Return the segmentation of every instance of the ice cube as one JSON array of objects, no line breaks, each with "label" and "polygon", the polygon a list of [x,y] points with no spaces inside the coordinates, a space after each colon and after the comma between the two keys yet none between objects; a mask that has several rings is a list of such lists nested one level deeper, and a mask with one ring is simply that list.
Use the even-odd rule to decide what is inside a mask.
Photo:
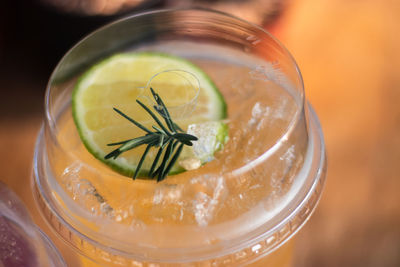
[{"label": "ice cube", "polygon": [[195,218],[198,225],[204,227],[208,225],[213,218],[217,210],[223,205],[223,201],[226,197],[228,192],[226,186],[224,177],[215,177],[204,175],[204,176],[192,178],[191,183],[198,186],[197,188],[197,192],[193,201],[193,209]]}]

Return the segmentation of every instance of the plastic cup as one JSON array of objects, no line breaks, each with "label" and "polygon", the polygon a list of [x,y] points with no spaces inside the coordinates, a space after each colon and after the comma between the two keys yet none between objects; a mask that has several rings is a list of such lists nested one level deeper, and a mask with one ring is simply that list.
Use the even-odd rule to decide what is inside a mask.
[{"label": "plastic cup", "polygon": [[[33,183],[35,198],[44,217],[59,236],[82,256],[82,265],[119,266],[245,266],[291,266],[293,245],[292,238],[309,219],[320,198],[325,180],[326,163],[323,136],[317,117],[305,98],[300,71],[288,51],[270,34],[257,26],[223,13],[200,9],[182,9],[154,11],[131,16],[112,23],[94,32],[73,47],[62,59],[51,76],[46,93],[46,117],[36,145],[34,159],[34,179]],[[136,192],[137,187],[156,192],[167,190],[172,206],[181,200],[193,209],[188,211],[193,223],[184,223],[178,220],[179,209],[172,210],[169,219],[173,224],[158,222],[168,218],[147,218],[151,223],[135,220],[130,221],[129,227],[122,223],[130,216],[129,210],[116,210],[102,194],[103,188],[88,178],[99,175],[99,184],[109,182],[101,174],[113,176],[112,171],[98,171],[98,167],[73,149],[82,146],[79,139],[75,140],[76,131],[73,126],[63,127],[64,117],[71,105],[71,95],[77,76],[91,66],[116,52],[142,51],[171,52],[190,59],[197,56],[212,60],[231,59],[237,67],[248,60],[255,63],[251,71],[243,74],[251,82],[231,87],[240,89],[223,92],[242,101],[253,96],[252,85],[274,85],[280,87],[273,99],[291,99],[291,105],[274,107],[274,100],[269,108],[255,104],[248,125],[270,118],[269,112],[274,112],[277,123],[282,120],[279,107],[288,111],[287,123],[281,132],[272,130],[270,134],[255,133],[253,137],[264,142],[255,149],[261,149],[261,154],[236,167],[228,164],[220,166],[223,171],[214,177],[190,177],[190,172],[185,173],[185,179],[168,178],[165,183],[158,184],[138,180],[134,182],[122,177],[112,178],[119,184],[118,195]],[[230,123],[235,123],[233,117],[241,115],[244,111],[233,109],[228,100],[228,111]],[[246,153],[246,147],[251,147],[250,136],[248,140],[231,153]],[[189,189],[196,193],[193,198],[180,199]],[[152,194],[152,212],[157,212],[157,204]],[[238,77],[232,74],[226,78],[230,81],[236,81]],[[216,202],[221,205],[218,215],[215,206]],[[204,196],[207,201],[200,202],[199,196]],[[213,212],[213,218],[203,212]],[[184,188],[180,192],[173,188]],[[267,138],[274,142],[268,143]]]}]

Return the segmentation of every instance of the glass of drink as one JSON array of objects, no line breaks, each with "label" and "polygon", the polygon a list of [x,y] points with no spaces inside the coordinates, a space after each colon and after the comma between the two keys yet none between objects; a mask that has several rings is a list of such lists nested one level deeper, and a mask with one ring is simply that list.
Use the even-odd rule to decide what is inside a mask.
[{"label": "glass of drink", "polygon": [[[325,180],[325,149],[321,129],[316,115],[305,98],[301,74],[292,56],[276,39],[263,29],[224,13],[201,9],[179,9],[147,12],[121,19],[94,32],[81,41],[64,56],[52,74],[47,88],[45,119],[35,147],[33,185],[35,198],[42,213],[58,236],[78,252],[83,266],[291,266],[293,245],[292,238],[310,217],[319,200]],[[89,75],[87,69],[99,69],[115,55],[140,54],[158,55],[188,61],[203,71],[208,78],[196,77],[200,82],[200,92],[197,103],[202,101],[201,91],[205,88],[204,83],[215,85],[221,95],[219,101],[224,103],[221,117],[228,127],[228,140],[220,151],[215,153],[213,160],[196,169],[168,176],[162,181],[139,179],[133,180],[115,171],[88,152],[87,144],[81,141],[82,129],[77,129],[73,118],[81,115],[77,111],[71,112],[76,97],[75,88]],[[158,73],[147,73],[142,67],[137,70],[141,79],[147,82]],[[133,82],[117,79],[110,85],[106,72],[101,78],[107,86]],[[131,86],[133,93],[147,85],[136,83]],[[191,117],[177,118],[178,125]],[[196,106],[193,114],[202,107]],[[166,90],[165,95],[175,94]]]},{"label": "glass of drink", "polygon": [[6,185],[0,182],[0,266],[15,267],[23,266],[30,267],[38,267],[36,266],[51,267],[66,266],[62,257],[49,239],[33,222],[25,206],[15,193],[9,189]]}]

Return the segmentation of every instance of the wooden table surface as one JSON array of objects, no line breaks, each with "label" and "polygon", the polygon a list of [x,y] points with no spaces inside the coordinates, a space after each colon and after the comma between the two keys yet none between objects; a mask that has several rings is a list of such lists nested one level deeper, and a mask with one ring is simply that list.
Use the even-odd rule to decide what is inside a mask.
[{"label": "wooden table surface", "polygon": [[[294,55],[302,72],[307,96],[319,116],[325,136],[328,155],[328,174],[326,188],[318,208],[312,218],[297,236],[296,266],[400,266],[400,55],[400,0],[292,0],[272,30]],[[59,36],[41,36],[40,31],[31,33],[26,16],[42,26],[49,22],[43,21],[26,11],[10,13],[4,8],[0,20],[0,86],[2,94],[0,101],[0,179],[12,188],[25,202],[39,225],[47,229],[37,214],[29,187],[34,142],[42,119],[44,88],[51,69],[61,54],[56,52],[50,60],[45,55],[45,48],[51,46],[51,39]],[[24,46],[25,37],[30,38],[30,47]],[[11,33],[9,29],[13,24],[18,31]],[[38,43],[31,40],[39,36]],[[50,39],[50,43],[39,42]]]}]

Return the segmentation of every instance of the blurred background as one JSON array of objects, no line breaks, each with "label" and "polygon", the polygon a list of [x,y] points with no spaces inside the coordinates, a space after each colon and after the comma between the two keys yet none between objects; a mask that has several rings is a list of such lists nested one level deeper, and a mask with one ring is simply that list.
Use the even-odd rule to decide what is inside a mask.
[{"label": "blurred background", "polygon": [[319,206],[309,222],[296,237],[295,267],[322,266],[400,266],[400,47],[400,0],[267,0],[223,1],[147,0],[21,0],[1,2],[0,11],[0,179],[19,195],[28,207],[37,223],[46,229],[35,208],[29,186],[34,143],[42,120],[44,90],[52,70],[65,52],[83,36],[102,25],[121,16],[144,10],[195,4],[228,12],[260,25],[278,37],[294,56],[302,72],[307,96],[319,116],[325,136],[328,155],[328,180]]}]

